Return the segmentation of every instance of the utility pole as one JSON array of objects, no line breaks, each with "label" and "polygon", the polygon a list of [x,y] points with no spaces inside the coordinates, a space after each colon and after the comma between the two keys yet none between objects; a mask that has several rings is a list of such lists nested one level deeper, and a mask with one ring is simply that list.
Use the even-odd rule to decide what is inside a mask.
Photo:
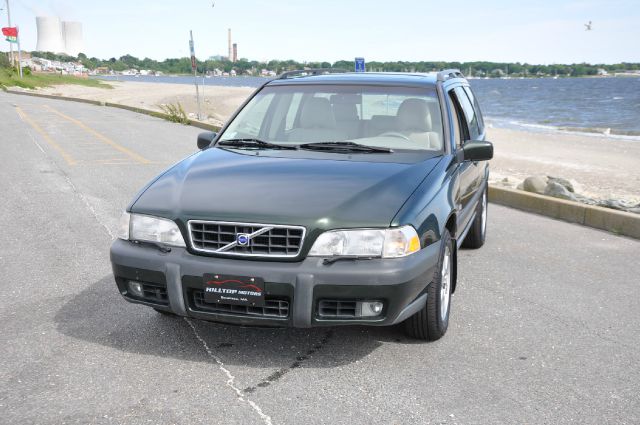
[{"label": "utility pole", "polygon": [[20,38],[19,29],[17,26],[17,35],[16,40],[17,38],[18,56],[18,63],[19,73],[21,80],[23,77],[23,73],[21,63],[21,55]]},{"label": "utility pole", "polygon": [[[11,27],[11,20],[10,7],[9,0],[6,0],[7,11],[8,21],[8,27]],[[14,64],[13,45],[14,44],[10,42],[9,44],[10,46],[10,60],[13,67]]]},{"label": "utility pole", "polygon": [[189,41],[190,48],[192,68],[194,75],[194,81],[196,90],[198,111],[197,116],[198,120],[202,120],[201,107],[201,103],[199,90],[197,78],[197,64],[195,54],[194,44],[192,31],[190,29],[190,43]]}]

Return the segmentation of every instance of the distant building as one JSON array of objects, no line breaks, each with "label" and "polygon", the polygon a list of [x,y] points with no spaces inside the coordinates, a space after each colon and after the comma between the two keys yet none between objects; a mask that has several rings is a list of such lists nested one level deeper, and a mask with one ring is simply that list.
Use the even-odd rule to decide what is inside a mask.
[{"label": "distant building", "polygon": [[231,30],[229,27],[228,32],[228,59],[231,60],[232,60],[233,56],[232,45],[232,39]]},{"label": "distant building", "polygon": [[64,49],[64,44],[61,26],[59,18],[55,17],[46,17],[41,16],[36,17],[37,39],[36,50],[57,53],[63,53]]},{"label": "distant building", "polygon": [[65,54],[75,57],[80,53],[84,51],[84,47],[82,25],[80,22],[69,22],[65,21],[61,22],[58,17],[36,16],[37,38],[36,51],[50,52],[58,54]]},{"label": "distant building", "polygon": [[110,71],[108,67],[96,67],[94,71],[96,75],[97,74],[109,74],[109,70]]},{"label": "distant building", "polygon": [[79,53],[84,52],[84,48],[82,24],[78,22],[63,21],[61,24],[62,26],[62,32],[64,44],[64,52],[71,56],[77,57]]},{"label": "distant building", "polygon": [[233,43],[233,49],[232,62],[237,62],[238,58],[237,43]]}]

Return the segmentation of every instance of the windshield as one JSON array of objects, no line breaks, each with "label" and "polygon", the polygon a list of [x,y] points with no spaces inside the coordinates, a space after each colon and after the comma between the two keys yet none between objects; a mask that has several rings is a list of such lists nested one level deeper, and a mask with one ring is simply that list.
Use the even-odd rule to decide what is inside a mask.
[{"label": "windshield", "polygon": [[290,85],[286,86],[267,86],[248,103],[233,121],[221,137],[219,141],[243,139],[252,139],[282,145],[298,145],[312,143],[341,142],[347,141],[363,145],[399,150],[419,150],[442,151],[443,142],[442,119],[437,96],[434,89],[421,88],[330,85]]}]

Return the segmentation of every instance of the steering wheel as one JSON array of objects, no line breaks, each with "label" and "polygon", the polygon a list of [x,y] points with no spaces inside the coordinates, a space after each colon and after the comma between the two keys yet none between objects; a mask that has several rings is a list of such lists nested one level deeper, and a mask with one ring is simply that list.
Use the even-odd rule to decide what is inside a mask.
[{"label": "steering wheel", "polygon": [[407,141],[410,141],[410,138],[403,134],[399,132],[391,131],[383,133],[377,136],[380,137],[384,137],[386,136],[391,137],[395,137],[403,139]]}]

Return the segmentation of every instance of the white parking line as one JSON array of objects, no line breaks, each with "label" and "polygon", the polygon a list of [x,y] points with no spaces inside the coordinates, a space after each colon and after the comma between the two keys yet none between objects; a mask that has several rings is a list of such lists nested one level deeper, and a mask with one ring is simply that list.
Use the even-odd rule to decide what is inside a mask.
[{"label": "white parking line", "polygon": [[264,414],[261,408],[254,402],[248,398],[244,397],[241,389],[234,384],[235,378],[231,373],[224,365],[220,358],[213,353],[204,339],[200,336],[191,320],[185,316],[184,319],[192,329],[196,338],[200,341],[208,355],[216,362],[219,368],[227,377],[226,385],[230,387],[236,394],[237,399],[242,402],[245,402],[250,405],[253,410],[258,414],[266,425],[273,425],[270,416]]}]

